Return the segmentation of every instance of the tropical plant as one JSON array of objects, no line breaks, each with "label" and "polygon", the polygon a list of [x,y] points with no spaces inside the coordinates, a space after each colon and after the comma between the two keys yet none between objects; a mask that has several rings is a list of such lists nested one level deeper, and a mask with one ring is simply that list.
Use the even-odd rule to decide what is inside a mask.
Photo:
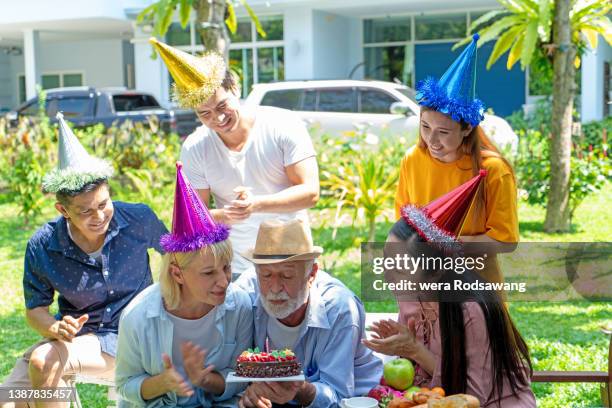
[{"label": "tropical plant", "polygon": [[[546,205],[548,198],[551,170],[549,165],[550,155],[549,133],[544,133],[531,127],[524,129],[517,129],[520,139],[519,148],[514,162],[517,175],[519,187],[524,192],[527,202],[532,205]],[[586,143],[586,138],[576,138],[573,144],[571,159],[571,169],[569,202],[570,226],[576,210],[587,196],[603,188],[607,182],[612,182],[612,166],[607,155],[607,146],[604,142],[596,145]]]},{"label": "tropical plant", "polygon": [[175,163],[179,155],[180,141],[178,135],[171,133],[167,134],[163,132],[159,126],[159,120],[153,116],[148,118],[147,123],[135,123],[127,121],[118,126],[112,126],[106,130],[101,126],[96,126],[83,130],[77,130],[76,133],[83,142],[96,156],[106,158],[112,162],[117,174],[109,180],[113,192],[135,201],[144,202],[151,205],[160,200],[166,201],[170,195],[175,179]]},{"label": "tropical plant", "polygon": [[[511,69],[516,63],[520,61],[522,69],[528,68],[536,54],[538,47],[543,50],[552,63],[552,53],[561,46],[553,44],[553,22],[555,7],[555,0],[498,0],[504,9],[490,11],[474,21],[469,29],[473,31],[479,28],[480,39],[478,45],[480,46],[489,41],[497,40],[493,50],[487,62],[487,70],[503,55],[509,51],[507,62],[507,69]],[[581,55],[586,50],[587,44],[593,49],[597,49],[598,35],[603,36],[606,41],[612,44],[612,24],[607,16],[612,10],[612,3],[605,0],[571,0],[569,18],[572,44],[579,48],[575,60],[575,66],[579,67]],[[453,49],[464,45],[471,41],[470,36],[454,45]]]},{"label": "tropical plant", "polygon": [[[235,35],[238,24],[235,9],[235,2],[231,0],[158,0],[150,5],[140,12],[137,18],[137,23],[141,25],[146,24],[153,24],[153,34],[161,37],[165,35],[173,21],[174,15],[177,10],[181,27],[185,29],[191,18],[192,10],[196,13],[197,30],[202,44],[206,50],[216,50],[225,56],[225,60],[229,61],[229,50],[230,40],[227,29]],[[238,1],[246,10],[256,27],[257,31],[262,37],[267,36],[257,16],[245,0]]]},{"label": "tropical plant", "polygon": [[24,226],[28,225],[30,220],[41,213],[46,203],[41,187],[44,174],[51,169],[56,147],[55,130],[50,126],[49,121],[44,112],[44,102],[45,96],[41,95],[42,109],[39,114],[38,124],[34,124],[30,118],[21,118],[16,129],[11,129],[6,119],[0,119],[0,146],[2,167],[0,171],[5,188],[11,201],[18,205],[20,214],[24,221]]},{"label": "tropical plant", "polygon": [[319,154],[319,163],[321,170],[321,188],[324,199],[330,199],[336,206],[335,228],[341,224],[341,213],[343,208],[351,208],[353,212],[353,224],[360,219],[365,219],[367,231],[367,240],[372,243],[375,239],[375,231],[376,221],[383,213],[385,209],[392,207],[399,174],[399,162],[406,149],[405,144],[397,140],[392,141],[385,139],[381,141],[376,135],[363,131],[351,131],[339,136],[333,136],[326,134],[315,140]]},{"label": "tropical plant", "polygon": [[[612,9],[612,4],[607,0],[498,0],[504,9],[489,12],[478,19],[471,25],[471,31],[480,27],[480,45],[492,40],[497,40],[487,64],[488,69],[504,54],[509,52],[506,65],[509,70],[520,60],[522,70],[526,69],[533,60],[537,47],[542,50],[553,68],[554,76],[552,121],[552,132],[550,156],[550,180],[548,202],[544,227],[547,232],[568,231],[570,226],[570,215],[571,144],[573,103],[575,92],[575,75],[580,63],[580,58],[588,45],[595,50],[600,34],[608,43],[612,43],[612,24],[608,16]],[[459,46],[468,42],[471,38],[467,38],[455,45]]]}]

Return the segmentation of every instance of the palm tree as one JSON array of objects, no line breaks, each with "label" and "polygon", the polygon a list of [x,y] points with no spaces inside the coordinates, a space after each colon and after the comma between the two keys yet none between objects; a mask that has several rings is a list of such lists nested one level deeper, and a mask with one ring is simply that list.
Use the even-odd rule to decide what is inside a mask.
[{"label": "palm tree", "polygon": [[[612,4],[607,0],[498,0],[504,9],[489,12],[472,23],[470,30],[474,30],[487,24],[486,28],[481,28],[479,46],[492,40],[496,42],[487,64],[487,70],[504,54],[508,52],[507,67],[508,71],[519,61],[523,70],[529,66],[539,46],[543,51],[554,70],[552,129],[550,164],[551,177],[544,229],[548,232],[569,231],[570,223],[569,190],[572,116],[575,91],[575,74],[580,65],[580,59],[588,44],[591,48],[596,49],[599,35],[612,45],[612,24],[607,16],[612,10]],[[458,47],[470,41],[470,36],[454,46]]]},{"label": "palm tree", "polygon": [[[234,34],[237,29],[237,20],[234,7],[234,3],[230,0],[158,0],[147,7],[137,16],[137,24],[153,24],[153,34],[160,37],[165,35],[173,21],[174,14],[177,9],[181,27],[185,29],[191,18],[192,10],[196,13],[197,30],[202,44],[206,50],[215,50],[224,55],[226,61],[229,61],[229,49],[230,41],[228,30]],[[244,6],[255,25],[258,32],[264,38],[266,35],[257,16],[245,0],[238,0]]]}]

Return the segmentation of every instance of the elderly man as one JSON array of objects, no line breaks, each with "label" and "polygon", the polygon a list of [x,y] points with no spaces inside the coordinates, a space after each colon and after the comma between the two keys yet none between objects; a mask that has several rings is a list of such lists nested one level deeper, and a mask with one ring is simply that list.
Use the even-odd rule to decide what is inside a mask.
[{"label": "elderly man", "polygon": [[255,345],[263,349],[267,339],[271,349],[292,349],[302,364],[306,380],[299,382],[257,382],[249,386],[240,402],[240,407],[256,407],[288,404],[301,406],[324,407],[338,406],[341,399],[364,394],[377,384],[382,374],[382,362],[361,343],[365,328],[365,312],[361,301],[339,281],[318,268],[316,258],[323,252],[321,247],[313,246],[310,229],[299,220],[285,222],[265,221],[260,226],[254,248],[242,255],[255,265],[256,274],[244,273],[236,283],[251,293],[254,305]]},{"label": "elderly man", "polygon": [[[56,208],[61,216],[41,227],[28,242],[25,257],[23,283],[27,323],[44,338],[23,354],[2,386],[8,388],[41,388],[65,386],[67,377],[77,374],[113,379],[119,317],[122,311],[135,296],[152,283],[148,247],[162,252],[158,238],[168,230],[147,205],[113,202],[110,197],[107,179],[113,173],[109,163],[89,155],[58,113],[60,127],[59,148],[59,166],[44,177],[43,190],[56,194]],[[38,400],[35,407],[67,407],[69,403]],[[28,406],[26,402],[12,401],[0,401],[0,408]],[[49,311],[57,291],[59,312],[55,317]]]}]

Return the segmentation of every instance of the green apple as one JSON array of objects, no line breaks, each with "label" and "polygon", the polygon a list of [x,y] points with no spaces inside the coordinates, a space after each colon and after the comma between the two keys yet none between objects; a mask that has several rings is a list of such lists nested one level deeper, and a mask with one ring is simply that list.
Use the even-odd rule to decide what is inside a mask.
[{"label": "green apple", "polygon": [[387,362],[384,366],[383,375],[386,382],[389,386],[401,391],[408,389],[413,383],[415,372],[412,362],[403,358],[399,358]]},{"label": "green apple", "polygon": [[405,399],[412,400],[412,397],[414,393],[422,391],[421,390],[421,388],[413,385],[404,392],[403,396]]}]

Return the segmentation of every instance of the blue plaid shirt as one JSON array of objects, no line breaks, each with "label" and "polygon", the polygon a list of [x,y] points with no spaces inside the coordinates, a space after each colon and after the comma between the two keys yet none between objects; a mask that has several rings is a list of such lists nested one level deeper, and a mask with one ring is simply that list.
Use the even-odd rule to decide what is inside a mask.
[{"label": "blue plaid shirt", "polygon": [[59,319],[65,315],[77,317],[86,313],[90,316],[79,334],[96,333],[103,351],[115,357],[119,317],[122,310],[136,295],[152,283],[152,278],[147,249],[152,248],[162,253],[159,243],[160,236],[168,231],[151,209],[143,204],[113,202],[114,214],[107,231],[99,263],[78,247],[68,235],[66,219],[61,216],[41,227],[28,242],[25,256],[23,285],[26,308],[31,309],[50,305],[53,301],[54,292],[58,292]]}]

